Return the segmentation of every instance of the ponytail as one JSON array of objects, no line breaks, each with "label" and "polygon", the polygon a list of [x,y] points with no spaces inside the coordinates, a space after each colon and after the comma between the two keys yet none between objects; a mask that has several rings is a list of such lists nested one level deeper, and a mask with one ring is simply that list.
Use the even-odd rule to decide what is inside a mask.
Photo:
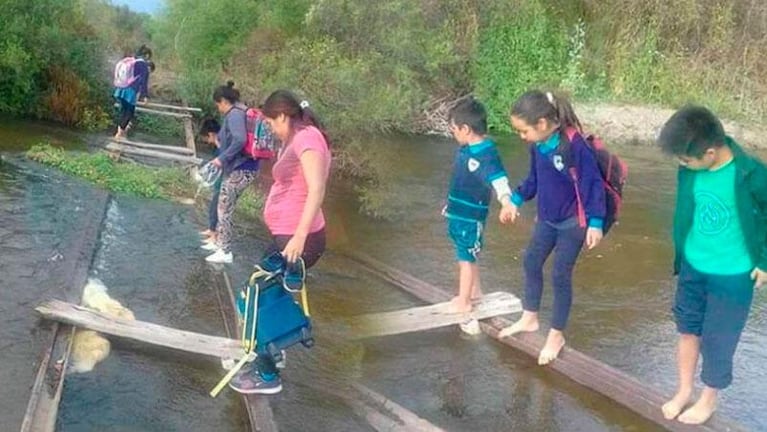
[{"label": "ponytail", "polygon": [[294,132],[308,126],[312,126],[318,129],[323,136],[330,149],[331,142],[319,118],[310,107],[308,101],[304,100],[300,101],[293,93],[287,90],[277,90],[270,95],[266,100],[263,105],[262,111],[266,117],[274,119],[283,114],[289,118],[291,127]]},{"label": "ponytail", "polygon": [[543,92],[539,90],[533,90],[525,93],[513,104],[510,115],[520,118],[530,125],[534,125],[542,118],[553,124],[558,124],[560,133],[564,133],[565,129],[569,127],[575,128],[581,134],[583,129],[581,123],[574,111],[573,107],[567,98],[552,92]]},{"label": "ponytail", "polygon": [[228,81],[226,85],[216,88],[213,94],[213,98],[214,102],[220,102],[223,100],[227,100],[230,104],[234,105],[239,101],[240,97],[240,92],[234,88],[235,83],[232,81]]}]

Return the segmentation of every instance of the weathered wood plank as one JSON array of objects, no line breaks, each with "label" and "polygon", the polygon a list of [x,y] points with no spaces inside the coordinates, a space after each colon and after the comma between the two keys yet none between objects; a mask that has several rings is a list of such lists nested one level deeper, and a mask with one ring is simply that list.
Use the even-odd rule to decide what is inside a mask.
[{"label": "weathered wood plank", "polygon": [[[662,416],[661,405],[670,397],[619,370],[587,356],[569,347],[565,347],[557,360],[545,367],[560,373],[578,383],[609,398],[649,420],[673,432],[713,432],[717,431],[736,432],[748,431],[745,427],[717,413],[705,425],[695,426],[686,425],[676,421],[668,421]],[[420,299],[429,302],[441,302],[451,297],[449,293],[423,281],[417,279],[365,254],[357,252],[352,255],[346,254],[349,258],[362,264],[365,269]],[[536,359],[544,344],[546,337],[537,333],[527,333],[499,339],[498,332],[513,322],[503,318],[492,318],[479,323],[483,332],[505,344],[528,354]]]},{"label": "weathered wood plank", "polygon": [[480,320],[502,315],[517,313],[522,309],[520,300],[509,292],[495,292],[487,294],[475,302],[473,311],[469,314],[455,313],[449,313],[449,302],[444,302],[431,305],[387,312],[364,315],[353,318],[351,322],[355,337],[361,338],[390,335],[426,330],[451,325],[459,324],[470,319]]},{"label": "weathered wood plank", "polygon": [[[251,394],[247,395],[242,394],[242,397],[246,407],[252,431],[257,432],[277,432],[278,428],[269,402],[269,396]],[[222,272],[224,284],[214,283],[216,287],[217,297],[223,316],[227,334],[230,338],[233,337],[240,338],[241,327],[237,325],[237,319],[235,310],[235,297],[231,282],[227,273],[224,271]],[[221,295],[221,291],[226,291],[226,294]],[[225,300],[221,297],[227,297],[228,301]]]},{"label": "weathered wood plank", "polygon": [[201,159],[193,157],[164,152],[153,150],[135,148],[114,142],[110,142],[104,147],[108,150],[121,152],[160,159],[196,165],[199,165],[202,161]]},{"label": "weathered wood plank", "polygon": [[173,146],[147,143],[123,139],[119,139],[109,138],[109,141],[114,143],[147,149],[154,150],[166,151],[178,153],[190,156],[194,156],[194,151],[186,147]]},{"label": "weathered wood plank", "polygon": [[183,121],[185,133],[185,141],[187,150],[191,152],[192,155],[196,157],[196,148],[192,123],[191,118],[185,118]]},{"label": "weathered wood plank", "polygon": [[38,306],[35,310],[46,318],[97,331],[103,333],[179,350],[221,358],[232,358],[239,359],[244,353],[241,343],[237,340],[180,330],[142,321],[135,321],[113,318],[90,309],[80,306],[56,300],[52,300]]},{"label": "weathered wood plank", "polygon": [[[188,113],[179,113],[148,108],[139,104],[138,104],[135,109],[137,112],[141,112],[149,114],[153,114],[171,117],[184,119],[191,118],[192,115]],[[119,107],[121,106],[115,102],[114,107]]]},{"label": "weathered wood plank", "polygon": [[[49,339],[43,349],[35,380],[32,386],[26,411],[21,427],[21,432],[54,432],[71,344],[71,337],[73,329],[56,322],[53,326]],[[75,244],[70,248],[73,252],[65,257],[73,262],[68,278],[69,282],[65,295],[69,300],[79,296],[80,290],[85,284],[98,241],[100,229],[107,212],[109,201],[109,195],[101,192],[93,203],[93,210],[82,217],[85,228],[80,233]],[[58,358],[63,358],[63,367],[60,372],[56,370],[55,365]]]},{"label": "weathered wood plank", "polygon": [[201,113],[203,109],[191,107],[158,103],[154,102],[138,102],[137,106],[141,106],[151,108],[171,109],[174,110],[190,112]]},{"label": "weathered wood plank", "polygon": [[[375,411],[366,410],[369,416],[368,420],[373,427],[380,431],[387,430],[415,431],[428,432],[444,432],[444,430],[431,423],[393,401],[365,386],[357,383],[353,385],[353,389],[363,397],[356,399],[360,401],[367,399],[369,405],[375,409]],[[376,413],[376,411],[383,411],[397,421],[392,422],[392,420],[387,421],[386,417]],[[354,397],[349,397],[349,399],[354,399]]]}]

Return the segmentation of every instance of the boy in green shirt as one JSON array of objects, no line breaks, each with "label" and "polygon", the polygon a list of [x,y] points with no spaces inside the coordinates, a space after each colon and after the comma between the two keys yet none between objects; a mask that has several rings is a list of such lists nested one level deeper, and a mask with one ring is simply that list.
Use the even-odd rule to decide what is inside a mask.
[{"label": "boy in green shirt", "polygon": [[[767,284],[767,169],[761,161],[749,155],[731,138],[725,135],[722,124],[713,113],[703,107],[687,106],[677,111],[664,125],[658,140],[663,151],[679,158],[678,189],[674,225],[675,260],[674,268],[678,281],[673,312],[680,337],[678,347],[678,362],[679,380],[677,394],[663,406],[664,417],[688,424],[701,424],[706,422],[716,409],[718,392],[732,383],[732,359],[742,331],[745,326],[755,289]],[[701,378],[705,387],[698,400],[688,408],[694,385],[694,376],[699,355],[702,359]]]}]

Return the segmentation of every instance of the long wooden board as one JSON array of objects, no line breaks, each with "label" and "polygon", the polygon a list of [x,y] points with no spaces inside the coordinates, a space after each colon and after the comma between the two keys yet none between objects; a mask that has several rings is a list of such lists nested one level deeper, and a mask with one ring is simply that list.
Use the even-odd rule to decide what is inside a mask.
[{"label": "long wooden board", "polygon": [[232,339],[180,330],[142,321],[133,321],[110,317],[85,307],[52,299],[34,309],[45,318],[64,322],[69,324],[94,330],[103,333],[179,350],[221,358],[230,358],[239,359],[244,352],[239,341]]},{"label": "long wooden board", "polygon": [[[242,394],[242,398],[245,404],[248,415],[252,432],[277,432],[278,428],[270,405],[269,396],[254,394]],[[222,276],[223,284],[214,282],[216,289],[216,294],[224,322],[226,332],[229,337],[240,337],[241,327],[237,323],[235,300],[235,294],[229,276],[226,271],[222,271]]]},{"label": "long wooden board", "polygon": [[[51,330],[50,338],[43,349],[35,379],[32,386],[26,412],[20,428],[21,432],[53,432],[55,428],[67,365],[71,346],[70,342],[74,329],[56,322]],[[96,199],[92,202],[93,210],[82,217],[85,227],[78,236],[75,244],[70,248],[71,252],[65,256],[65,260],[71,260],[72,264],[67,288],[64,295],[69,298],[79,297],[80,290],[86,283],[91,263],[94,257],[101,227],[105,218],[110,201],[109,194],[99,192]],[[64,359],[61,371],[56,369],[56,359]]]},{"label": "long wooden board", "polygon": [[104,148],[108,150],[143,156],[172,161],[196,165],[199,165],[202,161],[202,159],[173,153],[154,150],[135,148],[127,145],[119,144],[115,142],[108,142]]},{"label": "long wooden board", "polygon": [[198,108],[184,106],[164,104],[153,102],[138,102],[137,105],[141,107],[169,109],[181,111],[200,113],[202,112],[202,109]]},{"label": "long wooden board", "polygon": [[[722,415],[717,412],[706,424],[698,426],[685,425],[677,421],[668,421],[662,416],[661,405],[671,397],[619,370],[566,346],[557,360],[546,366],[580,384],[607,397],[651,421],[673,432],[743,432],[749,429]],[[444,301],[450,297],[449,293],[435,286],[414,277],[365,254],[357,252],[346,256],[364,266],[362,267],[423,301],[435,303]],[[509,319],[495,317],[479,323],[483,332],[504,344],[528,354],[536,359],[544,344],[546,338],[540,333],[527,333],[498,339],[498,332],[512,323]]]},{"label": "long wooden board", "polygon": [[492,292],[473,302],[474,309],[469,314],[455,313],[450,313],[448,301],[431,305],[387,312],[370,314],[356,317],[351,321],[355,336],[361,338],[390,335],[426,330],[462,323],[470,319],[480,320],[498,316],[521,312],[522,308],[520,300],[509,292]]},{"label": "long wooden board", "polygon": [[136,147],[141,148],[153,150],[157,150],[178,153],[189,156],[194,156],[194,151],[186,147],[173,146],[167,145],[153,144],[135,141],[124,139],[119,139],[109,138],[109,141],[114,143]]},{"label": "long wooden board", "polygon": [[[184,119],[187,118],[191,118],[191,114],[187,113],[181,113],[159,110],[145,107],[140,104],[136,105],[136,112],[144,112],[142,113],[161,115],[171,117]],[[116,107],[121,107],[117,102],[113,105]]]}]

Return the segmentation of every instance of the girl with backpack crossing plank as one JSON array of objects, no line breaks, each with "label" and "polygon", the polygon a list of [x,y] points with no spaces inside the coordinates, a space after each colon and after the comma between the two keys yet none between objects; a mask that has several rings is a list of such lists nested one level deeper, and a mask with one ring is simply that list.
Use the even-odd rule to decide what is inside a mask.
[{"label": "girl with backpack crossing plank", "polygon": [[115,139],[125,138],[135,113],[136,105],[139,100],[145,101],[148,96],[149,74],[154,68],[154,64],[150,62],[152,51],[143,44],[137,51],[135,57],[128,56],[119,61],[115,66],[113,83],[115,88],[113,96],[120,105],[120,112]]},{"label": "girl with backpack crossing plank", "polygon": [[602,176],[595,152],[582,134],[582,127],[569,102],[548,92],[530,91],[520,97],[512,107],[510,119],[512,125],[524,142],[530,143],[530,170],[527,177],[512,195],[512,202],[515,207],[512,213],[512,223],[518,214],[517,208],[527,201],[537,197],[537,222],[524,256],[525,290],[523,301],[524,312],[520,320],[500,332],[501,338],[521,332],[533,332],[539,330],[539,312],[543,287],[543,266],[550,254],[554,251],[554,263],[552,277],[554,296],[550,331],[538,359],[539,365],[545,365],[556,359],[565,344],[564,332],[572,303],[572,275],[575,264],[584,243],[591,249],[597,246],[602,238],[606,220],[612,223],[615,214],[608,215],[606,203],[606,182]]}]

